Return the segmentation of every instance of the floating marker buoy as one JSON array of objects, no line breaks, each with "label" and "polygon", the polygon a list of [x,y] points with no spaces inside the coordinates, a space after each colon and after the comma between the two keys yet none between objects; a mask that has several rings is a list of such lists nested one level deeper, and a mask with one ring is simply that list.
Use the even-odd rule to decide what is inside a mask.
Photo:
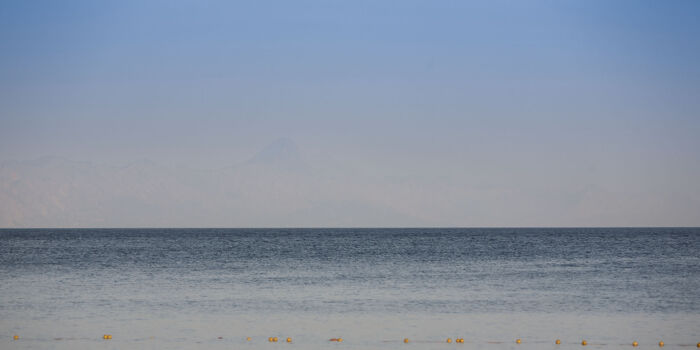
[{"label": "floating marker buoy", "polygon": [[660,346],[658,347],[663,347],[664,346],[664,342],[663,341],[659,341],[658,345]]},{"label": "floating marker buoy", "polygon": [[273,337],[273,342],[278,342],[278,337]]},{"label": "floating marker buoy", "polygon": [[521,344],[521,339],[516,339],[516,343],[519,344]]},{"label": "floating marker buoy", "polygon": [[633,347],[637,347],[638,345],[639,344],[635,341],[633,341],[632,345]]},{"label": "floating marker buoy", "polygon": [[14,340],[18,340],[19,338],[19,336],[18,335],[14,335],[13,338]]},{"label": "floating marker buoy", "polygon": [[404,338],[403,342],[405,343],[409,343],[409,339],[408,338]]},{"label": "floating marker buoy", "polygon": [[447,338],[446,341],[447,343],[451,343],[452,341],[452,339],[451,338]]},{"label": "floating marker buoy", "polygon": [[104,334],[106,335],[103,335],[103,339],[108,340],[108,339],[112,339],[112,336],[108,334]]},{"label": "floating marker buoy", "polygon": [[560,343],[561,345],[561,340],[560,339],[556,339],[555,342],[555,344],[559,345]]},{"label": "floating marker buoy", "polygon": [[292,342],[292,338],[290,337],[289,336],[286,340],[286,342],[291,343]]},{"label": "floating marker buoy", "polygon": [[268,340],[269,342],[273,342],[273,338],[271,337],[269,337]]},{"label": "floating marker buoy", "polygon": [[581,344],[582,346],[586,346],[587,345],[587,341],[586,340],[582,340]]},{"label": "floating marker buoy", "polygon": [[251,339],[252,338],[248,337],[247,336],[246,341],[251,341]]},{"label": "floating marker buoy", "polygon": [[462,338],[460,338],[459,341],[460,343],[464,343],[464,339]]}]

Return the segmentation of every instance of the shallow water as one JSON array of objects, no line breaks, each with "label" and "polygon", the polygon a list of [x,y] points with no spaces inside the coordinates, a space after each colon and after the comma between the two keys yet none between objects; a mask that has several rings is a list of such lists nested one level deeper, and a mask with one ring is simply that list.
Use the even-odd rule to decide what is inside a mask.
[{"label": "shallow water", "polygon": [[[477,349],[561,349],[580,345],[581,339],[587,339],[591,347],[602,349],[628,347],[634,339],[647,349],[663,339],[667,347],[695,346],[700,336],[700,229],[627,228],[623,229],[222,229],[0,230],[0,348],[17,349],[155,349],[268,348],[287,346],[309,349],[324,349],[336,346],[359,349],[409,347],[427,349],[455,346]],[[465,344],[444,344],[446,338],[465,337]],[[282,339],[278,344],[266,342],[271,335]],[[344,337],[341,344],[328,342],[328,338]],[[101,339],[105,333],[114,335],[111,341]],[[553,345],[556,338],[562,339],[562,346]],[[20,341],[12,341],[12,334],[20,335]],[[292,336],[291,345],[282,341]]]}]

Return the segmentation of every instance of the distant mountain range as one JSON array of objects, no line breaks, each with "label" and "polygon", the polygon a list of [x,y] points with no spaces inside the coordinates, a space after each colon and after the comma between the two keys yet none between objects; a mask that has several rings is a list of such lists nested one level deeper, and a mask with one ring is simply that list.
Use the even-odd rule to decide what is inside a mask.
[{"label": "distant mountain range", "polygon": [[0,164],[0,227],[335,227],[430,226],[696,226],[700,202],[692,187],[683,192],[617,182],[593,181],[578,172],[563,173],[534,168],[512,170],[512,165],[445,162],[428,165],[419,162],[401,166],[391,159],[364,167],[333,159],[309,160],[294,142],[288,139],[279,139],[266,146],[243,162],[212,170],[170,166],[147,160],[137,160],[122,166],[97,164],[58,157],[47,157],[24,161],[11,161]]}]

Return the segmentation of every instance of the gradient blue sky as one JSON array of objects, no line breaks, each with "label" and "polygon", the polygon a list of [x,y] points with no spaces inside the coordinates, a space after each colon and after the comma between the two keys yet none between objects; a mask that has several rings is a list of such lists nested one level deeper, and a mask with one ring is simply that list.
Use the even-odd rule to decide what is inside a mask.
[{"label": "gradient blue sky", "polygon": [[[683,211],[681,219],[661,215],[657,223],[700,223],[700,171],[700,1],[68,1],[3,1],[0,5],[0,161],[33,159],[47,154],[104,164],[122,164],[145,158],[160,163],[206,169],[239,164],[279,137],[292,139],[309,162],[343,164],[378,177],[409,176],[430,192],[430,185],[443,181],[465,188],[488,177],[494,186],[520,187],[590,185],[627,196],[631,192],[653,201],[661,192],[668,213]],[[519,200],[539,195],[534,189]],[[624,223],[636,224],[633,215]],[[538,222],[547,225],[546,214]]]}]

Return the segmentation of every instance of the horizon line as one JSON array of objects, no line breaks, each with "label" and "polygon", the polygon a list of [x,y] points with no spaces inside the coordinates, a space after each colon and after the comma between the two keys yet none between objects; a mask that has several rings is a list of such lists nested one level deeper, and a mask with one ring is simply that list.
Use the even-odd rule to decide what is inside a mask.
[{"label": "horizon line", "polygon": [[322,229],[610,229],[639,228],[662,229],[666,228],[683,229],[700,229],[700,226],[347,226],[343,227],[339,226],[311,226],[305,227],[301,226],[242,227],[166,227],[145,226],[141,227],[0,227],[0,230],[36,230],[40,229],[75,230],[85,230],[96,229],[101,230],[124,229],[171,229],[175,230],[198,229],[232,229],[241,230],[248,229],[252,230],[265,229],[307,229],[311,230]]}]

